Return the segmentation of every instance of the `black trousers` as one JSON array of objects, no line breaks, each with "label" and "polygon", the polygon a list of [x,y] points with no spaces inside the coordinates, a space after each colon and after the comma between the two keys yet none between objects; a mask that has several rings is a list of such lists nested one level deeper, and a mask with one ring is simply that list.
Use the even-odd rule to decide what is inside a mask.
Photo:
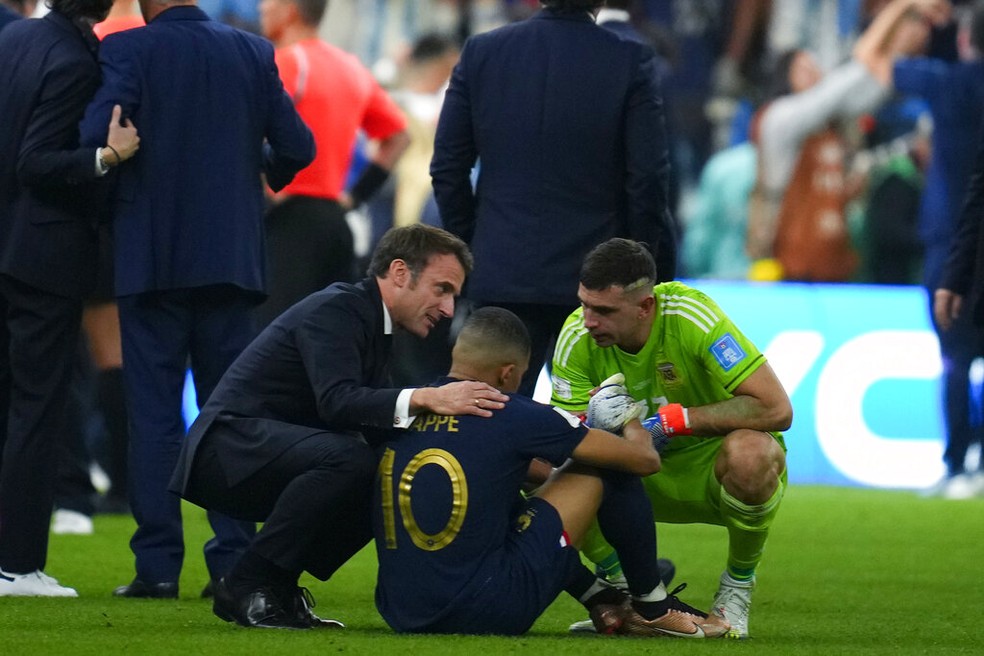
[{"label": "black trousers", "polygon": [[248,549],[291,573],[306,571],[324,581],[371,540],[372,534],[370,513],[377,459],[371,448],[361,439],[351,435],[323,432],[302,439],[274,458],[269,464],[240,482],[229,486],[223,464],[237,457],[236,448],[228,446],[229,442],[242,441],[238,435],[227,441],[222,434],[230,428],[218,423],[211,427],[198,446],[186,492],[187,497],[207,509],[240,519],[265,523]]},{"label": "black trousers", "polygon": [[257,310],[258,326],[262,329],[293,304],[335,282],[350,282],[356,279],[353,236],[345,218],[345,210],[334,200],[297,196],[293,196],[272,207],[265,217],[268,250],[268,298]]},{"label": "black trousers", "polygon": [[0,392],[0,443],[2,454],[0,465],[0,569],[14,573],[28,573],[45,567],[59,445],[66,428],[66,398],[75,361],[81,320],[82,301],[50,294],[8,276],[0,275]]}]

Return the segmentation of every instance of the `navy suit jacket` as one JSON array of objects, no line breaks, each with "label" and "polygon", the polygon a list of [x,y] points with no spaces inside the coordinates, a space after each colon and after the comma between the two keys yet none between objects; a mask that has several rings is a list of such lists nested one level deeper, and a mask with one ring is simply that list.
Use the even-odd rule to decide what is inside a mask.
[{"label": "navy suit jacket", "polygon": [[23,18],[21,15],[6,7],[7,6],[0,5],[0,30],[16,20]]},{"label": "navy suit jacket", "polygon": [[103,144],[113,104],[120,104],[136,126],[142,141],[137,156],[121,165],[114,210],[116,295],[229,283],[248,291],[263,292],[265,284],[262,171],[273,188],[278,190],[314,158],[314,141],[283,88],[269,41],[213,20],[195,6],[176,6],[163,11],[145,27],[109,35],[103,41],[100,54],[104,80],[81,124],[83,143]]},{"label": "navy suit jacket", "polygon": [[[431,170],[436,198],[444,226],[468,242],[476,260],[468,285],[468,296],[480,301],[576,304],[578,274],[584,256],[592,247],[614,236],[629,237],[656,246],[660,279],[671,279],[675,265],[675,241],[667,204],[668,160],[654,51],[597,26],[587,12],[572,14],[543,10],[529,19],[469,38],[453,73],[439,121]],[[478,159],[478,188],[473,192],[469,174]]]},{"label": "navy suit jacket", "polygon": [[13,21],[0,32],[0,229],[0,272],[52,294],[81,299],[93,286],[96,270],[98,201],[95,148],[79,148],[78,122],[101,81],[94,36],[87,39],[76,25],[60,13],[51,12],[42,19]]},{"label": "navy suit jacket", "polygon": [[359,431],[373,442],[386,440],[393,425],[393,415],[400,389],[388,389],[391,336],[385,335],[383,305],[376,279],[366,279],[356,284],[336,283],[303,299],[277,318],[247,348],[227,370],[187,434],[170,489],[184,495],[195,452],[203,436],[213,424],[220,423],[233,429],[215,433],[213,438],[225,440],[221,446],[230,456],[222,460],[229,486],[238,483],[273,460],[296,442],[318,433]]},{"label": "navy suit jacket", "polygon": [[981,124],[978,136],[978,147],[973,172],[953,238],[951,239],[948,259],[939,286],[964,296],[963,313],[970,313],[974,323],[984,327],[984,231],[982,227],[984,223],[984,123]]}]

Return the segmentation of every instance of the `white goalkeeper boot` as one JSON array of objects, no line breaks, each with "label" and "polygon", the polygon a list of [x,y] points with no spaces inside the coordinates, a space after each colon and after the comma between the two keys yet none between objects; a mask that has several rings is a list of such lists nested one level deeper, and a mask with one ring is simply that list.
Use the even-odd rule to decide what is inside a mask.
[{"label": "white goalkeeper boot", "polygon": [[724,637],[732,639],[745,639],[749,638],[748,625],[752,591],[755,585],[755,578],[748,582],[737,581],[726,572],[721,575],[719,588],[712,603],[710,614],[717,616],[729,623],[731,627]]}]

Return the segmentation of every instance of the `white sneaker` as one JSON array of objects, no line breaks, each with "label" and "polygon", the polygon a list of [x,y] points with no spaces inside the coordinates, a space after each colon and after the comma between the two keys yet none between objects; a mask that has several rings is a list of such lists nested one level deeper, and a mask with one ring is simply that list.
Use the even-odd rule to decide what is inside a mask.
[{"label": "white sneaker", "polygon": [[721,575],[719,588],[712,603],[709,614],[717,616],[730,624],[732,628],[725,634],[725,638],[738,639],[745,639],[749,638],[748,625],[752,591],[755,584],[754,577],[751,582],[736,581],[726,572]]},{"label": "white sneaker", "polygon": [[953,500],[964,500],[973,498],[981,493],[981,479],[977,474],[963,473],[948,479],[942,489],[941,495],[944,499]]},{"label": "white sneaker", "polygon": [[59,509],[54,512],[51,530],[54,534],[61,535],[91,535],[94,531],[93,521],[91,517],[80,512],[64,509]]},{"label": "white sneaker", "polygon": [[25,574],[6,573],[0,570],[0,597],[5,596],[59,597],[78,597],[76,590],[59,584],[56,579],[39,570]]}]

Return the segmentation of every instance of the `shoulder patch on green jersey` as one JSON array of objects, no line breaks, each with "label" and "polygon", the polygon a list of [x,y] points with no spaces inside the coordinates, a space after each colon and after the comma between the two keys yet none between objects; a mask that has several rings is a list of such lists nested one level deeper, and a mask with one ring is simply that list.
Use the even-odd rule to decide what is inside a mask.
[{"label": "shoulder patch on green jersey", "polygon": [[730,333],[725,333],[709,349],[713,356],[724,371],[728,371],[745,358],[746,354],[735,339]]}]

